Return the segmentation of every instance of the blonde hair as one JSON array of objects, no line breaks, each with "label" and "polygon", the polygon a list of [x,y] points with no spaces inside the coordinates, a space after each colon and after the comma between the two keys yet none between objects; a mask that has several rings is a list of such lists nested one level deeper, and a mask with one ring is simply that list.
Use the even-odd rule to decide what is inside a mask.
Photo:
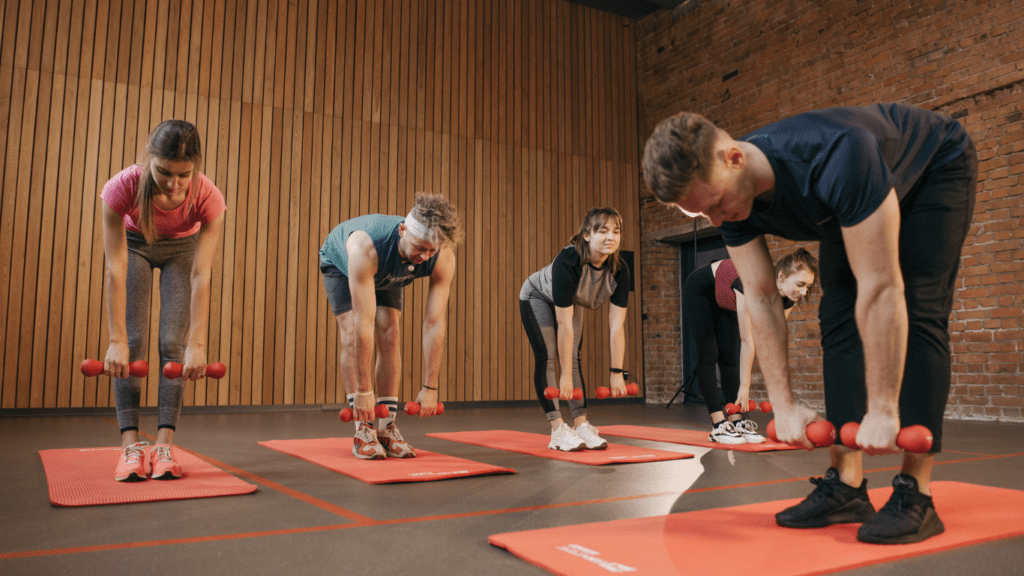
[{"label": "blonde hair", "polygon": [[[149,135],[145,149],[145,157],[142,164],[143,172],[140,176],[139,189],[136,199],[136,206],[139,211],[138,226],[147,243],[151,244],[160,238],[154,223],[153,199],[157,184],[153,181],[151,164],[154,157],[175,161],[189,161],[192,165],[192,175],[193,181],[199,169],[202,158],[201,143],[197,129],[193,124],[182,120],[166,120],[157,126]],[[192,210],[195,195],[190,195],[188,210]]]},{"label": "blonde hair", "polygon": [[426,236],[422,239],[442,247],[452,247],[461,242],[464,236],[459,215],[456,209],[443,195],[419,192],[415,196],[414,206],[409,214],[423,224],[426,229]]},{"label": "blonde hair", "polygon": [[[611,221],[621,232],[622,226],[622,218],[615,208],[608,207],[603,208],[591,208],[583,220],[578,233],[571,237],[570,242],[580,257],[582,265],[591,262],[590,246],[584,235],[592,234]],[[621,243],[615,252],[610,255],[607,262],[613,274],[617,274],[621,263],[620,255]]]}]

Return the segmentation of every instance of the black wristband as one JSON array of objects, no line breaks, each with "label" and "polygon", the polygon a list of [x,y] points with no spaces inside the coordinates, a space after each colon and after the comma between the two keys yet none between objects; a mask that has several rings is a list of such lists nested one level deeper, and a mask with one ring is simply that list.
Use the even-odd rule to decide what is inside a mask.
[{"label": "black wristband", "polygon": [[612,373],[625,373],[627,372],[623,369],[619,368],[611,368],[610,371]]},{"label": "black wristband", "polygon": [[424,385],[422,385],[422,388],[425,388],[429,390],[436,391],[437,391],[437,388],[432,388],[428,386]]}]

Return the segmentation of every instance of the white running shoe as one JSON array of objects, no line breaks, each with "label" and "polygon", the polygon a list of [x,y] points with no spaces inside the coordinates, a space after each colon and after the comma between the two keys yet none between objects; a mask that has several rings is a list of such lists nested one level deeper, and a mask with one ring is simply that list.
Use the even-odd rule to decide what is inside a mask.
[{"label": "white running shoe", "polygon": [[743,437],[746,443],[756,444],[765,442],[766,440],[763,436],[756,432],[758,426],[757,423],[747,419],[743,419],[738,421],[733,422],[734,427]]},{"label": "white running shoe", "polygon": [[735,445],[747,443],[744,437],[729,420],[725,420],[714,427],[708,439],[712,442]]},{"label": "white running shoe", "polygon": [[586,450],[602,450],[607,448],[607,442],[598,435],[599,430],[586,421],[573,429],[577,436],[584,441]]},{"label": "white running shoe", "polygon": [[563,422],[559,427],[552,431],[548,448],[551,449],[569,452],[580,451],[585,447],[585,443],[576,433],[573,429]]},{"label": "white running shoe", "polygon": [[369,422],[363,422],[358,428],[354,437],[353,442],[352,452],[355,457],[359,459],[372,460],[382,460],[386,458],[385,450],[379,442],[376,431]]}]

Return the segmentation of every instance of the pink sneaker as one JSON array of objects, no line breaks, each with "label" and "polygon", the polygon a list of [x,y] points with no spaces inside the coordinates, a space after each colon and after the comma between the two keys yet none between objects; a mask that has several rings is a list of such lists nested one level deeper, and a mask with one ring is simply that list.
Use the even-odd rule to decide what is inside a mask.
[{"label": "pink sneaker", "polygon": [[145,466],[145,447],[148,446],[148,442],[140,442],[123,448],[123,452],[115,469],[115,480],[119,482],[131,482],[142,481],[147,478]]},{"label": "pink sneaker", "polygon": [[152,478],[162,480],[176,479],[181,477],[182,473],[182,468],[173,458],[170,445],[160,444],[156,444],[149,455],[150,462],[152,466]]}]

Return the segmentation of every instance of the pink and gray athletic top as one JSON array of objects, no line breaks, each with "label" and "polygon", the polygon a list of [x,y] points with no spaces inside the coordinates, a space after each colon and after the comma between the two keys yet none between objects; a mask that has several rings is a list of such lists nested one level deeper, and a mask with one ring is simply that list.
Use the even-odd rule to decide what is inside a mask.
[{"label": "pink and gray athletic top", "polygon": [[[154,224],[160,236],[165,239],[180,238],[192,235],[198,232],[202,224],[213,221],[227,209],[223,193],[203,174],[197,172],[190,182],[185,202],[173,210],[165,211],[154,205]],[[105,184],[101,196],[108,206],[123,217],[126,230],[142,234],[138,226],[139,210],[136,201],[140,186],[140,180],[143,176],[143,166],[132,165],[115,175]]]}]

